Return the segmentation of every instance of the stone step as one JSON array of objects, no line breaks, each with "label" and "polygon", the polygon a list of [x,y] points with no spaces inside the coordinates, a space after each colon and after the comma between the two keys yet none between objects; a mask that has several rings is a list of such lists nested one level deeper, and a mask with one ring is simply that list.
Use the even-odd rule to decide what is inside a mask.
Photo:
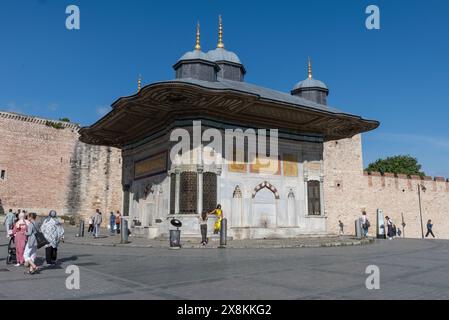
[{"label": "stone step", "polygon": [[[181,232],[181,241],[186,242],[201,242],[201,235],[197,236],[191,235],[183,236]],[[158,237],[154,240],[165,241],[169,241],[169,235],[167,234],[163,234]],[[208,237],[209,241],[218,242],[220,241],[220,236],[218,235],[211,235],[209,236]],[[233,237],[227,237],[227,241],[232,241],[233,239]]]}]

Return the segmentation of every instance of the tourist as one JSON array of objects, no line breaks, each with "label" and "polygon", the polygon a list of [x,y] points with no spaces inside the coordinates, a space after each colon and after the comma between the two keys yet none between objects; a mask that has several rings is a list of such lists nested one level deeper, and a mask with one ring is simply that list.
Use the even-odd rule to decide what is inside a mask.
[{"label": "tourist", "polygon": [[64,229],[57,217],[57,214],[55,210],[51,210],[48,217],[44,221],[41,227],[41,231],[48,242],[49,243],[45,246],[46,262],[48,265],[52,265],[56,264],[57,258],[57,249],[59,245],[60,241],[64,241]]},{"label": "tourist", "polygon": [[93,233],[94,229],[94,217],[90,216],[88,220],[88,230],[87,232],[89,233]]},{"label": "tourist", "polygon": [[370,223],[367,217],[367,215],[366,211],[363,211],[360,220],[363,233],[363,237],[364,235],[365,239],[368,235],[369,227],[370,227]]},{"label": "tourist", "polygon": [[119,211],[117,211],[116,214],[115,220],[116,230],[117,234],[120,234],[120,229],[121,219],[121,215]]},{"label": "tourist", "polygon": [[14,214],[12,209],[9,209],[9,211],[5,218],[5,219],[4,223],[8,239],[11,235],[12,237],[12,232],[15,221],[15,214]]},{"label": "tourist", "polygon": [[96,214],[94,220],[94,237],[97,238],[100,236],[100,231],[102,220],[102,214],[99,209],[96,209]]},{"label": "tourist", "polygon": [[425,237],[427,238],[430,235],[428,234],[432,235],[433,238],[435,238],[435,236],[432,230],[433,226],[432,221],[429,219],[427,223],[427,232]]},{"label": "tourist", "polygon": [[223,218],[223,214],[220,203],[218,204],[216,209],[208,214],[215,215],[216,215],[217,219],[214,225],[214,234],[218,234],[221,229],[221,223]]},{"label": "tourist", "polygon": [[25,264],[29,265],[29,270],[25,273],[29,274],[33,274],[37,272],[38,268],[34,262],[36,257],[37,249],[37,240],[35,235],[39,231],[36,225],[36,221],[37,213],[31,213],[28,218],[29,218],[30,225],[28,226],[26,235],[28,236],[27,245],[25,246],[24,257]]},{"label": "tourist", "polygon": [[395,235],[395,228],[393,220],[388,216],[386,216],[387,226],[387,235],[390,241],[391,240],[392,240]]},{"label": "tourist", "polygon": [[110,222],[109,220],[110,224],[109,224],[110,226],[110,234],[113,235],[115,234],[116,224],[116,218],[113,212],[111,210],[110,215]]},{"label": "tourist", "polygon": [[339,227],[339,232],[340,236],[344,235],[344,225],[342,221],[340,220],[338,221]]},{"label": "tourist", "polygon": [[203,246],[206,246],[208,242],[207,233],[207,226],[208,216],[206,211],[205,211],[198,217],[199,219],[200,229],[202,238],[202,242],[201,242]]},{"label": "tourist", "polygon": [[25,215],[22,211],[19,216],[19,220],[15,223],[13,231],[14,236],[14,240],[16,247],[16,257],[17,263],[16,265],[17,267],[24,264],[25,262],[24,257],[24,253],[27,240],[27,224],[25,219]]}]

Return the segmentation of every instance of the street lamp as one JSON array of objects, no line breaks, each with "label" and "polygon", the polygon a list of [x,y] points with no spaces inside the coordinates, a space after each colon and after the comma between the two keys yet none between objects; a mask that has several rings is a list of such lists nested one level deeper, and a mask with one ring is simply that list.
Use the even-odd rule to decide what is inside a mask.
[{"label": "street lamp", "polygon": [[423,224],[422,213],[421,196],[421,189],[424,193],[426,191],[426,187],[423,184],[419,183],[418,186],[418,193],[419,203],[420,219],[421,225],[422,239],[424,239],[424,233]]},{"label": "street lamp", "polygon": [[402,220],[403,234],[404,239],[405,237],[405,230],[406,224],[404,220],[404,215],[405,214],[401,213]]}]

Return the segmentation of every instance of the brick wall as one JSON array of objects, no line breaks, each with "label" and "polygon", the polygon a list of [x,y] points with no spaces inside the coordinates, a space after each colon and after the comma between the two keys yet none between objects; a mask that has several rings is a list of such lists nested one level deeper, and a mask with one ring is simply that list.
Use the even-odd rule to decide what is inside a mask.
[{"label": "brick wall", "polygon": [[56,129],[48,125],[47,120],[4,112],[0,112],[0,171],[5,169],[5,178],[0,180],[0,198],[4,209],[19,208],[44,214],[51,209],[57,210],[59,214],[67,214],[88,215],[97,207],[106,212],[110,210],[121,210],[122,204],[121,181],[121,151],[113,148],[86,145],[78,140],[78,126],[70,123],[52,122],[61,124],[64,129]]},{"label": "brick wall", "polygon": [[407,237],[421,238],[421,225],[419,213],[418,184],[425,185],[426,191],[421,193],[423,223],[425,232],[425,224],[429,218],[434,222],[434,231],[437,237],[449,239],[449,183],[442,177],[433,178],[429,177],[421,178],[417,176],[409,177],[402,175],[387,174],[383,175],[375,172],[370,175],[363,171],[363,166],[361,144],[361,137],[358,135],[351,139],[329,142],[325,144],[324,154],[325,168],[325,204],[328,217],[328,230],[334,233],[338,233],[338,219],[345,224],[347,233],[354,234],[354,220],[360,216],[361,210],[365,209],[372,224],[370,234],[375,236],[376,209],[383,209],[385,215],[390,216],[399,228],[403,217],[406,224],[405,233]]}]

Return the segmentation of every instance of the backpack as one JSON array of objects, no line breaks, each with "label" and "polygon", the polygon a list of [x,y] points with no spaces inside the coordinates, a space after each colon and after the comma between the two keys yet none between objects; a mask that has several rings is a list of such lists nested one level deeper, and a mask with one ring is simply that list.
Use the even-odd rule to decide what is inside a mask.
[{"label": "backpack", "polygon": [[369,228],[370,227],[370,223],[368,219],[367,218],[365,225],[366,228]]}]

